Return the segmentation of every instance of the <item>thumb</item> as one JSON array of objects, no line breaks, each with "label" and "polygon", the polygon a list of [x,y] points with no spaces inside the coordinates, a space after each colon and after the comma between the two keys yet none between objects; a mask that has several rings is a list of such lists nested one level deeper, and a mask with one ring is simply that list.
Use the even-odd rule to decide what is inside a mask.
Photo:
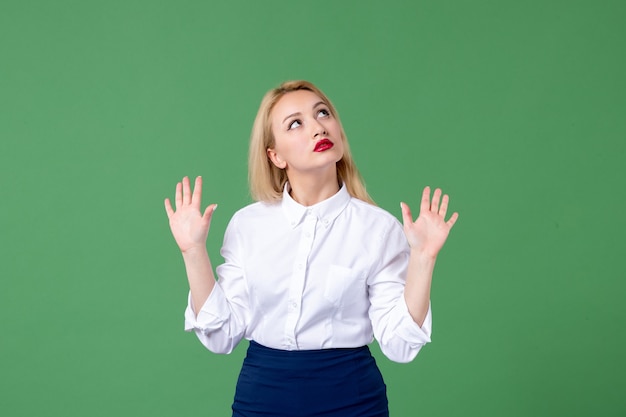
[{"label": "thumb", "polygon": [[410,225],[413,221],[411,211],[409,207],[406,203],[402,202],[400,203],[402,212],[403,223],[405,226]]},{"label": "thumb", "polygon": [[218,205],[217,204],[213,204],[211,205],[210,205],[206,208],[202,217],[202,220],[206,223],[210,223],[212,216],[216,209]]}]

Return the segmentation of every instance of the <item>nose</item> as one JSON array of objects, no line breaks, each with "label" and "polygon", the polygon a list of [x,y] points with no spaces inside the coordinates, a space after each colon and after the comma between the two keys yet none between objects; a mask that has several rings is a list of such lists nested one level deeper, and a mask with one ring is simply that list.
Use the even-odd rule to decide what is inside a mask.
[{"label": "nose", "polygon": [[318,121],[316,121],[313,128],[313,138],[318,138],[316,137],[322,136],[327,134],[327,132],[324,126]]}]

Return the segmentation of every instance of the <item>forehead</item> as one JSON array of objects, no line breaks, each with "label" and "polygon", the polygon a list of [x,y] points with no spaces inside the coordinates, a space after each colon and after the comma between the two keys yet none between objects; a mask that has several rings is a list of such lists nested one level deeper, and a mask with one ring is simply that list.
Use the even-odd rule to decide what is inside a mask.
[{"label": "forehead", "polygon": [[314,106],[323,101],[318,95],[308,90],[297,90],[284,94],[275,105],[272,111],[272,118],[277,118],[281,120],[288,115],[295,113],[302,113],[313,108]]}]

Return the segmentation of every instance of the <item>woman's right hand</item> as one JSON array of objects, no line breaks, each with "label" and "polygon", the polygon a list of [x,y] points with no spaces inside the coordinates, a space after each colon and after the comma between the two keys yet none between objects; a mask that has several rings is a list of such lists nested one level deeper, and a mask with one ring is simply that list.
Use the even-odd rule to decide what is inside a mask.
[{"label": "woman's right hand", "polygon": [[206,250],[206,242],[210,226],[212,216],[218,204],[210,204],[202,214],[201,210],[202,182],[202,177],[196,177],[194,188],[192,194],[189,177],[185,176],[176,186],[175,197],[175,210],[173,209],[169,198],[165,198],[165,209],[168,217],[171,230],[176,242],[183,253],[197,249]]}]

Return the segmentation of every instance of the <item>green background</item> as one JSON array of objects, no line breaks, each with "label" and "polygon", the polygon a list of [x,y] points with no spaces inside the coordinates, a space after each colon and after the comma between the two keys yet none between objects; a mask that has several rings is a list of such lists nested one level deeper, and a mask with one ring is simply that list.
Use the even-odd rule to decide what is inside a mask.
[{"label": "green background", "polygon": [[433,288],[434,339],[411,364],[393,364],[373,348],[387,382],[392,416],[622,416],[626,414],[624,273],[626,112],[625,1],[352,1],[320,2],[268,1],[0,1],[0,414],[6,416],[228,416],[245,343],[229,356],[210,354],[182,327],[187,288],[182,261],[168,228],[162,202],[183,175],[205,177],[205,203],[219,202],[208,243],[216,264],[225,226],[234,211],[249,202],[246,181],[247,139],[262,94],[285,79],[307,78],[320,86],[338,106],[357,162],[377,203],[399,217],[399,200],[417,206],[423,185],[442,186],[461,215],[439,260]]}]

